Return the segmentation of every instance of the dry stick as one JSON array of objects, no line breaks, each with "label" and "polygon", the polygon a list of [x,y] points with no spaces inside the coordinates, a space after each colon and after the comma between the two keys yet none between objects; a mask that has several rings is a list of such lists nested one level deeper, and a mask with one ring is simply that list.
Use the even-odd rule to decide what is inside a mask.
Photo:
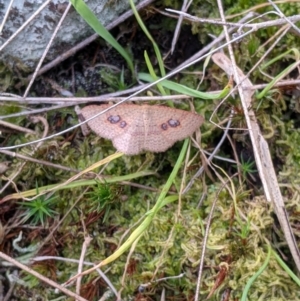
[{"label": "dry stick", "polygon": [[47,161],[35,159],[35,158],[30,157],[14,152],[4,150],[0,150],[0,153],[11,156],[12,157],[21,159],[39,164],[44,165],[55,168],[68,171],[70,172],[74,172],[76,173],[81,171],[74,169],[57,164],[52,163]]},{"label": "dry stick", "polygon": [[[147,85],[145,84],[133,88],[112,93],[105,94],[100,96],[92,97],[67,97],[69,98],[61,97],[29,97],[25,98],[14,96],[10,97],[6,97],[0,96],[0,102],[5,101],[22,103],[31,104],[55,104],[59,105],[48,108],[37,109],[30,111],[26,111],[8,115],[0,116],[0,120],[12,117],[16,117],[44,112],[52,110],[84,103],[85,104],[89,102],[114,102],[123,101],[125,97],[115,97],[117,96],[126,95],[136,91]],[[179,95],[150,96],[131,97],[131,101],[145,102],[149,102],[151,100],[168,100],[173,99],[178,100],[191,98],[190,96],[177,94]],[[288,86],[293,85],[295,86],[300,84],[300,79],[289,79],[287,80],[282,80],[273,85],[274,88]],[[250,87],[245,88],[248,90],[253,90],[264,89],[268,84],[257,84]],[[209,92],[213,94],[218,94],[222,91],[219,90],[215,91]]]},{"label": "dry stick", "polygon": [[9,262],[23,270],[32,275],[51,286],[58,289],[59,290],[67,295],[80,301],[88,301],[84,298],[83,298],[69,290],[55,282],[38,273],[25,265],[12,258],[4,253],[0,251],[0,258],[4,259],[4,260]]},{"label": "dry stick", "polygon": [[[245,77],[245,78],[249,78],[249,76],[261,62],[262,61],[263,61],[268,54],[270,52],[271,52],[279,40],[286,34],[289,29],[290,28],[286,28],[284,31],[271,47],[269,47],[267,51],[264,54],[256,63],[250,70]],[[217,61],[218,55],[214,55],[213,54],[212,59],[217,65],[223,69],[222,67],[223,66],[218,64],[218,59]],[[220,102],[218,106],[215,109],[210,119],[212,119],[212,117],[221,105],[228,97],[225,97],[222,102]],[[242,72],[239,72],[239,69],[238,71],[241,78],[243,76]],[[237,85],[235,88],[230,92],[234,92],[237,88]],[[249,91],[254,91],[254,89],[249,89]],[[235,112],[232,112],[232,118],[234,113]],[[230,72],[226,73],[229,74],[229,73]],[[252,87],[254,87],[253,85]]]},{"label": "dry stick", "polygon": [[[232,119],[233,115],[234,117],[234,112],[232,111],[227,124],[224,132],[222,137],[218,143],[218,144],[214,149],[213,151],[209,156],[207,160],[209,162],[211,162],[215,156],[216,154],[220,149],[223,143],[227,136],[231,125]],[[186,194],[190,189],[197,178],[202,174],[204,170],[204,166],[201,166],[201,167],[195,174],[190,181],[186,186],[182,193],[182,194]]]},{"label": "dry stick", "polygon": [[[248,91],[243,88],[252,86],[251,81],[244,76],[241,70],[238,69],[236,65],[232,47],[229,43],[228,48],[231,60],[227,59],[225,55],[221,54],[216,54],[213,56],[220,55],[219,59],[224,61],[228,60],[229,70],[225,70],[229,75],[233,74],[237,84],[244,113],[252,144],[256,163],[267,200],[273,204],[276,214],[278,218],[297,268],[300,272],[300,254],[296,244],[293,232],[291,230],[288,219],[282,196],[279,188],[278,183],[269,151],[267,143],[262,136],[254,113],[251,108],[253,92]],[[218,0],[218,2],[222,20],[226,20],[222,8],[221,2]],[[224,26],[224,31],[228,42],[230,39],[226,26]]]},{"label": "dry stick", "polygon": [[0,53],[17,35],[37,16],[46,6],[47,8],[48,4],[53,0],[47,0],[29,19],[25,21],[22,25],[7,41],[0,46]]},{"label": "dry stick", "polygon": [[[27,116],[31,114],[35,114],[44,113],[49,111],[56,110],[59,112],[60,112],[60,109],[70,106],[76,105],[76,103],[69,103],[65,105],[59,105],[45,108],[35,109],[34,109],[30,111],[23,111],[19,113],[16,113],[3,116],[0,116],[0,120],[5,118],[9,118],[23,116]],[[41,101],[40,103],[42,103]]]},{"label": "dry stick", "polygon": [[273,1],[269,0],[268,1],[274,8],[279,14],[281,18],[285,19],[290,26],[295,30],[296,30],[297,33],[300,34],[300,31],[298,27],[296,26],[295,25],[292,21],[283,14],[278,7]]},{"label": "dry stick", "polygon": [[[23,103],[30,104],[39,104],[43,103],[46,104],[71,105],[89,102],[113,101],[116,98],[114,97],[130,94],[137,91],[142,88],[143,88],[147,85],[143,84],[129,89],[103,95],[94,97],[67,97],[69,98],[63,97],[30,97],[24,98],[16,96],[16,97],[0,97],[0,101],[7,101]],[[0,119],[6,118],[6,116],[0,116]],[[163,96],[167,97],[171,98],[171,96]]]},{"label": "dry stick", "polygon": [[120,289],[117,293],[117,300],[122,300],[121,295],[121,294],[123,290],[126,286],[125,285],[125,277],[129,277],[127,276],[127,272],[129,274],[128,268],[131,262],[130,261],[130,260],[132,257],[137,245],[138,244],[141,237],[140,235],[134,242],[133,242],[131,246],[128,254],[126,258],[126,262],[125,264],[123,273],[121,281],[121,285]]},{"label": "dry stick", "polygon": [[[12,123],[7,122],[0,120],[0,125],[6,127],[22,132],[30,134],[36,134],[36,132],[27,128],[22,127]],[[19,114],[16,115],[19,116]]]},{"label": "dry stick", "polygon": [[[288,31],[288,27],[275,42],[273,46],[269,47],[267,51],[265,53],[256,63],[250,70],[245,77],[243,73],[240,69],[237,70],[241,78],[247,79],[250,75],[260,63],[260,62],[264,60],[268,53],[273,49],[275,45],[284,35]],[[216,65],[217,64],[221,69],[222,67],[223,71],[225,66],[227,69],[224,71],[228,70],[228,68],[231,68],[231,64],[231,62],[225,57],[219,61],[220,55],[222,58],[222,55],[216,54],[217,55],[212,55],[212,59]],[[232,90],[230,94],[229,94],[217,105],[212,114],[210,120],[213,124],[212,118],[222,104],[222,103],[226,101],[226,100],[232,93],[238,89],[238,85],[236,85]],[[264,87],[259,86],[261,85],[256,86],[250,85],[245,86],[244,89],[249,91],[250,92],[254,92],[255,91],[254,87],[261,88],[263,88],[268,85],[265,84]],[[231,69],[230,70],[231,71],[226,73],[228,74],[232,74],[230,76],[233,74]],[[241,129],[239,130],[243,130],[245,129]]]},{"label": "dry stick", "polygon": [[[0,196],[5,190],[13,181],[19,174],[27,162],[26,161],[22,163],[18,170],[19,171],[16,171],[14,175],[10,176],[10,177],[6,183],[2,188],[0,191]],[[47,136],[49,127],[47,122],[45,118],[36,116],[38,117],[32,117],[32,121],[36,123],[37,122],[41,121],[44,125],[44,127],[43,138]],[[33,155],[34,153],[41,144],[42,142],[41,140],[34,148],[33,153],[32,151],[30,155]],[[3,151],[1,148],[0,150]]]},{"label": "dry stick", "polygon": [[209,234],[209,231],[213,215],[214,211],[218,198],[219,195],[225,186],[226,184],[225,182],[219,190],[212,204],[209,215],[207,219],[207,223],[205,231],[205,233],[202,244],[202,250],[201,254],[199,267],[198,270],[198,274],[197,283],[194,301],[198,301],[199,299],[201,283],[202,274],[203,270],[204,263],[205,253],[206,248]]},{"label": "dry stick", "polygon": [[[210,43],[204,47],[202,49],[187,60],[177,67],[175,69],[172,73],[177,73],[186,68],[194,63],[198,62],[199,58],[210,51],[211,49],[217,45],[222,42],[222,41],[225,37],[224,33],[222,33],[219,37],[215,39]],[[244,22],[249,19],[252,18],[252,15],[246,15],[246,16],[242,18],[238,24],[241,26],[243,22]],[[229,28],[230,32],[232,32],[236,29],[234,28]]]},{"label": "dry stick", "polygon": [[[83,266],[84,262],[84,258],[88,247],[90,244],[92,240],[92,239],[90,236],[86,235],[84,239],[84,243],[83,244],[79,261],[77,273],[80,274],[82,271]],[[78,277],[76,281],[76,292],[79,296],[80,292],[80,288],[82,277]]]},{"label": "dry stick", "polygon": [[[273,87],[275,88],[279,87],[283,87],[292,85],[296,86],[300,84],[300,80],[292,80],[288,79],[290,80],[280,80],[279,82],[275,83]],[[254,85],[251,87],[245,87],[246,90],[254,90],[263,89],[269,84],[257,84],[259,85]]]},{"label": "dry stick", "polygon": [[9,15],[10,10],[14,1],[15,0],[10,0],[10,2],[7,8],[7,10],[0,26],[0,35],[2,35],[2,31],[6,21]]},{"label": "dry stick", "polygon": [[[177,22],[175,30],[172,41],[171,48],[171,54],[173,54],[178,38],[180,34],[180,31],[183,19],[183,15],[180,15],[177,21]],[[189,1],[189,3],[186,2],[189,0],[184,0],[181,10],[182,12],[186,12],[190,5],[191,5],[192,1]]]},{"label": "dry stick", "polygon": [[[177,279],[182,278],[185,274],[185,272],[179,274],[178,275],[166,277],[160,278],[156,280],[151,281],[147,283],[143,283],[139,285],[138,290],[138,291],[142,292],[148,287],[152,285],[166,280],[173,279]],[[159,299],[162,300],[166,300],[164,299]]]},{"label": "dry stick", "polygon": [[[49,260],[63,261],[64,262],[75,263],[79,264],[79,260],[75,259],[66,258],[62,257],[52,256],[38,256],[33,258],[32,259],[31,257],[30,262],[35,262]],[[95,270],[100,274],[100,276],[104,281],[110,288],[113,293],[114,293],[116,297],[118,294],[115,288],[112,284],[110,280],[107,278],[106,274],[99,269]],[[91,262],[88,262],[84,261],[83,263],[86,265],[91,266],[95,266],[95,264]]]},{"label": "dry stick", "polygon": [[[300,21],[300,15],[294,15],[296,16],[292,16],[279,19],[275,20],[258,23],[250,24],[244,24],[243,27],[246,28],[257,30],[263,28],[274,26],[279,26],[287,23]],[[200,18],[193,16],[187,13],[171,9],[166,9],[166,11],[185,16],[185,19],[190,20],[196,22],[217,25],[236,27],[240,27],[240,24],[238,23],[227,22],[226,20],[215,20]],[[275,12],[272,13],[276,14]]]},{"label": "dry stick", "polygon": [[[82,49],[89,44],[99,38],[99,35],[96,33],[91,36],[80,43],[49,63],[44,66],[38,70],[37,76],[38,76],[48,71],[66,59],[73,55],[78,51]],[[108,25],[106,27],[107,30],[110,30],[124,21],[133,15],[133,13],[131,9],[120,16],[115,20]],[[143,8],[154,1],[155,0],[145,0],[136,5],[137,10],[139,10]],[[27,78],[28,82],[31,79],[32,75],[31,75]]]},{"label": "dry stick", "polygon": [[18,98],[22,100],[23,98],[20,96],[16,94],[4,92],[0,92],[0,95],[5,97],[4,100],[6,100],[6,97],[10,98],[10,97],[14,98]]},{"label": "dry stick", "polygon": [[[74,259],[62,257],[56,256],[37,256],[35,257],[30,259],[30,263],[33,263],[43,261],[53,260],[65,262],[70,263],[74,263],[79,264],[79,260],[78,259]],[[85,261],[83,263],[86,265],[90,266],[94,266],[94,263]]]}]

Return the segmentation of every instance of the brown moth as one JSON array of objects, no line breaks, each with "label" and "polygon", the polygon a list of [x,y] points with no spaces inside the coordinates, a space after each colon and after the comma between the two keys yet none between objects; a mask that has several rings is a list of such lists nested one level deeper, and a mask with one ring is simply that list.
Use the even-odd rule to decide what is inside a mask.
[{"label": "brown moth", "polygon": [[[172,108],[164,106],[150,105],[122,104],[89,121],[87,124],[95,133],[104,138],[110,139],[117,150],[128,155],[134,155],[144,151],[157,152],[164,152],[176,142],[184,139],[192,134],[203,123],[204,118],[198,114],[187,111]],[[81,109],[81,113],[85,120],[110,107],[109,103],[102,105],[90,105]]]}]

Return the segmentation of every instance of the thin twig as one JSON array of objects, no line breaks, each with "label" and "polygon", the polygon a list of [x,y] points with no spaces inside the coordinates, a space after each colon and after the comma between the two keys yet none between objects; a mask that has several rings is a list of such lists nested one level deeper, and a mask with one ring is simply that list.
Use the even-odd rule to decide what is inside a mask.
[{"label": "thin twig", "polygon": [[299,35],[300,33],[300,32],[299,28],[295,25],[291,19],[285,16],[274,2],[270,0],[268,0],[268,1],[278,13],[282,19],[283,18]]},{"label": "thin twig", "polygon": [[[0,196],[10,184],[14,182],[13,181],[20,173],[26,164],[28,162],[24,161],[15,173],[16,174],[11,175],[8,180],[5,184],[0,191]],[[44,125],[44,130],[42,138],[47,136],[49,127],[46,119],[41,117],[35,117],[33,120],[33,122],[42,122]],[[31,155],[35,154],[34,153],[40,145],[41,142],[42,144],[42,141],[40,141],[34,148],[34,150],[29,154]]]},{"label": "thin twig", "polygon": [[55,282],[48,278],[38,273],[32,269],[25,265],[12,258],[4,253],[0,251],[0,258],[13,264],[13,265],[18,267],[24,271],[34,276],[40,280],[53,287],[59,290],[67,295],[80,301],[87,301],[87,300],[69,290]]},{"label": "thin twig", "polygon": [[[2,100],[22,103],[31,104],[57,104],[61,106],[73,106],[77,104],[87,104],[91,102],[119,102],[123,101],[125,97],[114,97],[108,94],[104,95],[95,97],[72,97],[68,98],[52,97],[54,98],[46,97],[30,97],[21,100],[17,98],[8,98],[0,97],[0,101]],[[133,97],[129,100],[138,102],[165,101],[173,99],[175,100],[188,99],[192,97],[187,95],[181,94],[177,95],[148,96]],[[17,117],[23,115],[34,114],[35,111],[28,111],[23,114],[23,112],[18,113],[14,114],[0,116],[0,119],[8,118],[13,117]],[[213,91],[212,94],[217,94],[222,91]],[[134,91],[140,90],[144,86],[138,87]],[[129,94],[125,91],[123,91],[122,95]],[[39,110],[35,112],[40,112]]]},{"label": "thin twig", "polygon": [[199,300],[201,284],[202,275],[204,263],[205,254],[209,233],[209,232],[214,211],[218,198],[219,194],[221,193],[224,188],[226,184],[223,184],[222,186],[217,193],[215,197],[208,215],[205,233],[202,243],[202,250],[200,258],[200,263],[198,269],[198,273],[197,284],[196,288],[194,301],[198,301]]},{"label": "thin twig", "polygon": [[[227,136],[231,125],[232,119],[233,115],[234,117],[234,112],[232,111],[227,124],[225,128],[224,132],[221,139],[220,140],[214,150],[210,155],[207,160],[209,162],[211,162],[215,156],[218,151],[219,151]],[[189,191],[196,179],[200,177],[204,170],[204,166],[200,166],[202,167],[195,173],[190,181],[186,186],[182,193],[182,194],[186,194]]]},{"label": "thin twig", "polygon": [[35,11],[33,15],[25,21],[19,29],[5,42],[0,46],[0,52],[18,35],[22,30],[28,26],[28,25],[41,11],[47,7],[52,0],[46,0],[37,11]]},{"label": "thin twig", "polygon": [[36,132],[27,128],[22,127],[15,124],[11,123],[1,120],[0,121],[0,125],[6,127],[10,128],[14,130],[30,134],[36,134]]},{"label": "thin twig", "polygon": [[[279,26],[287,23],[294,22],[294,23],[300,21],[300,15],[296,15],[294,16],[293,16],[282,18],[275,20],[258,23],[251,24],[247,23],[248,24],[243,24],[242,28],[248,28],[256,31],[262,28],[264,28],[274,26]],[[241,27],[241,24],[237,23],[215,20],[200,18],[193,16],[184,12],[179,11],[171,9],[166,9],[166,11],[174,13],[179,15],[183,15],[186,19],[201,23],[211,24],[218,25],[236,27]],[[272,13],[276,14],[275,12]]]},{"label": "thin twig", "polygon": [[[87,249],[90,244],[92,240],[92,238],[88,235],[86,235],[84,239],[84,241],[82,247],[81,253],[77,270],[77,272],[79,275],[82,271],[84,259]],[[76,280],[76,292],[79,296],[80,293],[80,289],[82,277],[78,277]]]},{"label": "thin twig", "polygon": [[[180,34],[180,31],[183,19],[183,15],[180,15],[177,21],[177,22],[175,30],[172,41],[171,48],[171,54],[173,54],[178,38]],[[181,10],[182,12],[186,12],[191,4],[192,2],[193,1],[184,0]]]},{"label": "thin twig", "polygon": [[54,39],[58,32],[58,31],[60,28],[72,5],[70,1],[69,3],[63,14],[58,23],[45,49],[33,74],[28,85],[24,94],[23,97],[25,97],[27,96],[32,85],[37,76],[43,62],[52,44]]},{"label": "thin twig", "polygon": [[[86,104],[90,102],[116,102],[123,101],[125,97],[115,97],[112,95],[124,95],[136,91],[143,86],[117,92],[94,97],[70,97],[66,98],[60,97],[30,97],[24,98],[16,96],[6,97],[0,97],[0,101],[14,102],[28,104],[57,104],[59,105],[48,108],[35,109],[31,111],[27,111],[6,115],[0,116],[0,120],[12,117],[26,116],[30,114],[35,114],[45,112],[79,104]],[[132,97],[131,101],[141,102],[158,101],[175,100],[188,99],[192,97],[185,95],[177,95],[148,96],[142,96]],[[289,86],[296,86],[300,84],[300,79],[287,79],[275,83],[273,87],[275,88]],[[250,87],[245,87],[246,90],[258,90],[263,89],[269,84],[257,84]],[[215,91],[210,91],[211,94],[220,94],[220,89]]]},{"label": "thin twig", "polygon": [[2,35],[2,31],[6,21],[9,15],[10,11],[11,8],[14,1],[15,0],[10,0],[10,2],[7,8],[7,10],[0,26],[0,35]]},{"label": "thin twig", "polygon": [[29,157],[18,153],[5,150],[0,150],[0,153],[2,153],[6,155],[8,155],[14,158],[14,157],[17,158],[36,163],[40,165],[43,165],[59,169],[64,170],[71,172],[75,172],[76,173],[81,171],[74,169],[61,165],[52,163],[47,161],[35,159],[36,158]]}]

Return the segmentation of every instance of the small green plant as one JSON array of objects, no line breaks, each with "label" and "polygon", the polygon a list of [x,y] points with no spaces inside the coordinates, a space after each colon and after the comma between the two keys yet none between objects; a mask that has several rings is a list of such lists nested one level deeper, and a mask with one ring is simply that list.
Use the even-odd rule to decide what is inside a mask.
[{"label": "small green plant", "polygon": [[[20,206],[25,210],[22,216],[24,216],[23,221],[24,222],[31,219],[31,223],[35,225],[39,224],[40,223],[44,228],[45,222],[47,217],[54,217],[52,216],[58,213],[56,211],[52,209],[54,205],[54,200],[58,199],[56,198],[58,197],[54,196],[47,198],[46,194],[42,196],[40,196],[36,199],[32,201],[19,202]],[[36,183],[36,186],[37,194],[39,194],[38,187]]]},{"label": "small green plant", "polygon": [[240,231],[238,232],[237,230],[236,234],[243,240],[247,239],[250,233],[250,221],[248,217],[247,222],[248,223],[240,222],[239,221],[240,227]]},{"label": "small green plant", "polygon": [[248,176],[252,176],[253,173],[257,172],[257,170],[253,168],[255,164],[256,163],[249,158],[247,161],[244,161],[243,157],[241,157],[241,162],[240,167],[242,174],[243,178],[246,180]]},{"label": "small green plant", "polygon": [[98,213],[103,210],[106,212],[104,212],[103,223],[108,218],[109,212],[112,207],[112,206],[116,199],[117,194],[118,194],[116,189],[113,185],[106,183],[101,183],[98,181],[96,181],[97,186],[94,186],[92,191],[87,194],[89,195],[91,202],[91,207],[89,211],[90,212],[97,211]]},{"label": "small green plant", "polygon": [[118,91],[121,91],[126,89],[129,87],[126,84],[124,74],[124,67],[122,67],[122,71],[121,71],[119,80],[118,81]]},{"label": "small green plant", "polygon": [[118,90],[116,91],[121,91],[129,88],[129,85],[126,84],[125,79],[125,75],[124,68],[122,68],[121,72],[118,74],[114,72],[114,71],[107,68],[104,68],[100,70],[101,77],[103,81],[104,82],[112,88],[114,89],[113,91]]}]

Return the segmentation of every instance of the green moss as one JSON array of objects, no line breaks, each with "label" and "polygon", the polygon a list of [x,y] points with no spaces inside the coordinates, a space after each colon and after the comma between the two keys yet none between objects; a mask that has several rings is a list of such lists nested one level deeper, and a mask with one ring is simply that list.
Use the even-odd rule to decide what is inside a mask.
[{"label": "green moss", "polygon": [[[197,281],[199,260],[203,247],[204,234],[212,204],[217,198],[217,205],[211,221],[205,259],[200,295],[202,299],[206,298],[215,285],[221,266],[226,266],[228,272],[211,299],[219,299],[225,288],[232,288],[232,298],[240,299],[247,282],[259,269],[267,257],[267,241],[272,241],[287,258],[292,268],[293,263],[286,247],[281,245],[284,240],[281,233],[277,231],[278,246],[273,242],[274,230],[273,209],[258,192],[261,186],[258,180],[253,186],[233,180],[236,196],[237,207],[233,206],[232,197],[219,181],[214,172],[207,167],[205,175],[197,180],[190,191],[178,202],[169,203],[159,211],[150,226],[138,242],[129,259],[129,250],[103,269],[117,289],[122,289],[122,300],[137,298],[137,289],[142,284],[147,284],[147,288],[140,295],[145,298],[158,299],[165,288],[166,299],[193,299]],[[129,183],[110,184],[97,182],[86,190],[82,187],[57,192],[57,201],[51,209],[59,212],[60,219],[72,208],[53,235],[53,240],[44,247],[43,252],[77,260],[82,252],[82,244],[86,235],[94,236],[85,256],[86,261],[99,262],[112,254],[128,237],[154,205],[177,159],[182,143],[180,142],[163,154],[146,153],[136,156],[123,156],[93,171],[103,175],[113,177],[129,174],[140,170],[155,170],[155,175],[136,179]],[[268,141],[286,201],[292,227],[296,229],[300,209],[298,192],[300,159],[300,133],[298,126],[297,98],[292,99],[279,90],[272,89],[259,103],[253,97],[253,104],[260,126]],[[75,169],[82,170],[114,153],[112,143],[93,134],[85,138],[77,131],[43,142],[33,156],[37,159],[45,160]],[[251,286],[248,296],[250,300],[296,300],[300,299],[298,287],[283,270],[272,256],[268,267]],[[34,163],[27,162],[14,182],[19,191],[35,188],[35,182],[39,186],[64,182],[75,174]],[[276,32],[278,28],[266,28],[246,38],[234,47],[238,66],[247,73],[269,46],[257,49]],[[109,90],[113,91],[120,90],[122,85],[129,84],[117,74],[95,69],[86,84],[92,88],[79,91],[83,95],[92,95],[91,90],[99,94]],[[183,180],[186,184],[203,163],[196,149],[192,147],[185,174],[183,167],[173,182],[171,193],[177,194]],[[77,118],[70,109],[46,114],[51,134],[77,123]],[[205,79],[199,90],[216,90],[225,86],[229,78],[215,66],[211,64],[206,68]],[[43,263],[36,269],[61,283],[77,272],[77,264],[55,262],[55,273],[49,275]],[[203,148],[212,151],[223,132],[212,124],[207,121],[202,127],[201,144]],[[191,11],[200,17],[219,17],[214,3],[194,0]],[[203,44],[209,41],[208,33],[219,33],[223,28],[194,22],[191,29]],[[197,112],[209,119],[219,102],[195,99],[194,104]],[[241,1],[224,1],[227,13],[238,13],[260,3]],[[239,110],[239,98],[223,104],[212,119],[218,123],[228,117],[232,105]],[[288,33],[269,57],[275,57],[285,49],[292,47],[296,37]],[[195,88],[200,80],[196,74],[183,74],[178,78],[181,84]],[[283,61],[268,67],[266,73],[276,76],[290,61]],[[21,134],[8,136],[7,146],[27,142],[29,138]],[[257,68],[251,76],[252,83],[261,83],[269,79]],[[23,161],[15,158],[2,179],[15,173]],[[244,134],[242,143],[236,139],[233,144],[239,156],[241,152],[237,144],[250,150],[248,138]],[[51,230],[37,228],[34,242],[40,242]],[[243,114],[234,117],[232,127],[245,128]],[[254,170],[250,161],[244,160],[243,178]],[[83,278],[83,286],[89,287],[97,275],[93,273]],[[230,177],[236,173],[231,164],[221,165]],[[38,286],[29,276],[24,281],[31,287]],[[220,153],[227,157],[231,156],[226,144]],[[40,135],[44,129],[39,125],[31,125]],[[18,112],[19,108],[10,105],[6,112]],[[200,209],[196,209],[204,192],[206,196]],[[183,109],[188,109],[188,102],[175,105]],[[25,118],[13,120],[24,125],[28,124]],[[181,8],[181,3],[172,1],[172,7]],[[19,150],[25,153],[32,153],[32,147]],[[164,25],[168,31],[173,23],[166,21]],[[296,9],[291,4],[285,12],[292,12]],[[153,23],[153,31],[161,28],[160,24]],[[63,86],[70,89],[71,85],[66,80]],[[31,242],[29,233],[24,244]],[[195,70],[200,70],[202,65],[196,65]],[[163,276],[172,278],[159,281]],[[100,299],[98,295],[88,299]],[[145,46],[136,43],[137,48]],[[183,277],[175,278],[183,272]],[[2,215],[4,222],[7,217]]]},{"label": "green moss", "polygon": [[[5,115],[15,114],[21,112],[21,107],[15,104],[4,104],[4,103],[0,106],[1,110],[1,116],[7,116]],[[17,124],[18,125],[19,125],[21,121],[25,119],[27,117],[11,117],[9,118],[5,118],[5,121]]]}]

